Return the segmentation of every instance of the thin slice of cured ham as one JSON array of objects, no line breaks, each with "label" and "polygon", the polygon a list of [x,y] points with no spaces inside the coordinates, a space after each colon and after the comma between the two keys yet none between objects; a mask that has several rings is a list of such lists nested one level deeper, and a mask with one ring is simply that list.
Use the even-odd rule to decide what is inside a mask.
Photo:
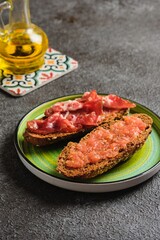
[{"label": "thin slice of cured ham", "polygon": [[46,116],[42,119],[38,120],[32,120],[27,122],[27,129],[32,132],[39,134],[45,134],[59,132],[74,132],[94,126],[96,126],[103,121],[107,114],[113,111],[118,111],[122,109],[126,109],[135,107],[135,104],[127,100],[123,99],[118,96],[111,94],[107,96],[98,95],[96,91],[94,90],[90,92],[85,92],[82,97],[73,100],[69,100],[64,102],[59,102],[50,107],[51,108],[46,109],[44,115]]},{"label": "thin slice of cured ham", "polygon": [[136,106],[135,104],[130,102],[130,101],[123,99],[121,97],[111,94],[105,97],[103,97],[103,107],[107,108],[116,109],[132,108]]}]

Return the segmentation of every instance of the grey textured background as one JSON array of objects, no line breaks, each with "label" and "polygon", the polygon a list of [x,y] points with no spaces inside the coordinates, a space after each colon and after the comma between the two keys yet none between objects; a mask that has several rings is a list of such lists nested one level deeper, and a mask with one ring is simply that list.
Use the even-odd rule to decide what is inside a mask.
[{"label": "grey textured background", "polygon": [[19,120],[32,108],[45,101],[65,95],[83,92],[87,90],[95,89],[99,92],[106,93],[114,93],[136,101],[144,105],[160,116],[160,0],[61,0],[57,1],[49,0],[41,1],[35,0],[30,2],[32,21],[43,28],[49,37],[50,46],[78,60],[79,68],[67,75],[21,98],[14,98],[4,92],[0,91],[0,108],[1,112],[0,119],[0,239],[14,240],[43,240],[47,239],[60,240],[91,240],[95,239],[110,240],[160,240],[160,173],[156,174],[153,178],[138,186],[124,191],[109,193],[92,194],[75,192],[64,190],[45,183],[34,176],[23,166],[18,157],[13,144],[14,131]]}]

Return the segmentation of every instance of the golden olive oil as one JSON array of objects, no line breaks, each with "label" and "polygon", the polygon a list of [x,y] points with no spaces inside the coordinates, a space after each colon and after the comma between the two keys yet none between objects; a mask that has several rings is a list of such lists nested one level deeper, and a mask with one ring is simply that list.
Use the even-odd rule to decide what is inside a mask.
[{"label": "golden olive oil", "polygon": [[0,68],[14,74],[24,74],[36,71],[37,70],[43,65],[44,61],[44,55],[48,47],[48,39],[46,35],[40,28],[33,24],[30,24],[28,28],[25,23],[16,23],[11,28],[8,26],[5,27],[5,33],[2,35],[0,35]]}]

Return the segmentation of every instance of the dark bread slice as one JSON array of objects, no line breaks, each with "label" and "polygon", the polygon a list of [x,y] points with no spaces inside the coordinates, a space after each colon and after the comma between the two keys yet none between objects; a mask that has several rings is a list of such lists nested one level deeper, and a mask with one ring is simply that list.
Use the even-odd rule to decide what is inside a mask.
[{"label": "dark bread slice", "polygon": [[[151,132],[152,128],[151,128],[153,120],[148,115],[144,114],[134,114],[134,116],[138,116],[137,117],[142,119],[142,120],[146,125],[146,129],[136,138],[134,142],[129,142],[131,143],[127,144],[126,148],[121,150],[114,158],[102,159],[102,161],[96,163],[88,164],[84,167],[75,169],[66,167],[65,163],[67,159],[67,157],[70,151],[71,146],[76,146],[77,143],[69,142],[67,146],[63,149],[59,157],[57,169],[58,172],[68,177],[76,178],[74,177],[83,178],[91,178],[101,174],[107,171],[112,168],[119,163],[126,160],[136,152],[145,142],[147,138]],[[105,129],[109,129],[111,125],[115,123],[115,120],[112,120],[100,126]],[[89,133],[83,138],[81,140],[88,138],[89,135],[94,133],[99,127],[95,128],[91,133]]]},{"label": "dark bread slice", "polygon": [[[59,132],[57,133],[48,134],[42,135],[44,134],[38,134],[30,132],[28,129],[26,129],[23,135],[25,140],[30,143],[37,146],[44,146],[52,144],[58,142],[62,140],[70,140],[71,138],[80,137],[86,134],[92,130],[93,130],[93,126],[92,128],[84,129],[78,132],[64,133]],[[109,113],[104,121],[111,121],[117,119],[121,119],[123,115],[125,115],[128,113],[128,109],[122,109],[115,113]]]}]

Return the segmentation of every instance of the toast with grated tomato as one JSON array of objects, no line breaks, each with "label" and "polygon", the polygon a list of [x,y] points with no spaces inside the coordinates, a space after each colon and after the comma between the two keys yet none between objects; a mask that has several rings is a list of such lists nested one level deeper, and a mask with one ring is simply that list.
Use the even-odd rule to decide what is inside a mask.
[{"label": "toast with grated tomato", "polygon": [[77,98],[73,100],[69,100],[64,102],[60,102],[56,103],[45,111],[43,119],[39,119],[28,121],[26,129],[24,133],[24,139],[34,145],[41,146],[47,145],[63,140],[67,140],[78,136],[82,136],[92,130],[96,127],[107,121],[111,121],[117,119],[121,119],[123,115],[127,114],[130,108],[134,108],[135,104],[127,100],[123,99],[118,96],[111,94],[106,96],[98,95],[94,89],[93,91],[84,93],[81,98]]},{"label": "toast with grated tomato", "polygon": [[110,169],[117,165],[117,164],[126,160],[134,154],[145,142],[151,132],[152,128],[152,118],[145,114],[134,114],[129,116],[123,116],[123,118],[119,120],[110,120],[93,130],[81,139],[79,143],[69,142],[67,146],[63,149],[59,157],[58,162],[57,171],[67,177],[74,178],[92,178],[96,176],[106,172]]}]

